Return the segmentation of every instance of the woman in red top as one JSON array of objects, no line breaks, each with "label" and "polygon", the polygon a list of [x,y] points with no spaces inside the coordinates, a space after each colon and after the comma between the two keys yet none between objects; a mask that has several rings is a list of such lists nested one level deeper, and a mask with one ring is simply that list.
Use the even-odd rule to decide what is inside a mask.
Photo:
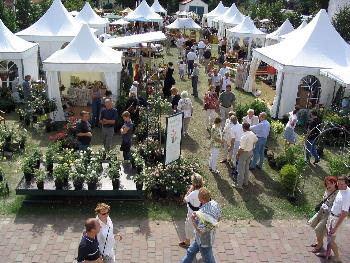
[{"label": "woman in red top", "polygon": [[212,126],[217,115],[216,111],[217,111],[219,103],[218,102],[218,98],[217,94],[215,90],[216,87],[211,85],[205,95],[204,100],[204,110],[206,110],[207,119],[206,117],[207,129],[209,129],[210,130]]}]

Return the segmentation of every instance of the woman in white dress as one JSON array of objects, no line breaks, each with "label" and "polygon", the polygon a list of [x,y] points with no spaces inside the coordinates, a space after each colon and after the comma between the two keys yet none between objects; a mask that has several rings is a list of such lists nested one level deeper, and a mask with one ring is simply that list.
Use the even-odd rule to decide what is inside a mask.
[{"label": "woman in white dress", "polygon": [[293,111],[289,113],[289,120],[287,124],[286,125],[284,133],[284,138],[287,142],[291,144],[295,144],[297,140],[296,136],[295,129],[297,123],[298,117],[297,119],[297,114],[299,110],[299,106],[298,108],[297,105]]},{"label": "woman in white dress", "polygon": [[184,113],[183,126],[183,134],[185,137],[188,133],[188,130],[190,122],[193,112],[193,108],[191,100],[188,96],[188,92],[187,91],[183,91],[181,94],[181,98],[178,103],[178,107],[177,108],[179,112],[183,112]]},{"label": "woman in white dress", "polygon": [[259,117],[253,114],[255,113],[253,109],[249,109],[246,116],[242,118],[242,123],[248,123],[251,125],[249,126],[257,125],[259,122]]},{"label": "woman in white dress", "polygon": [[[113,233],[113,224],[109,216],[110,210],[110,206],[104,203],[99,203],[95,209],[96,217],[99,221],[101,227],[100,231],[97,235],[97,239],[99,243],[99,249],[103,258],[103,263],[115,263],[115,254],[114,250],[115,242],[115,237]],[[119,241],[123,239],[118,233],[116,236]]]}]

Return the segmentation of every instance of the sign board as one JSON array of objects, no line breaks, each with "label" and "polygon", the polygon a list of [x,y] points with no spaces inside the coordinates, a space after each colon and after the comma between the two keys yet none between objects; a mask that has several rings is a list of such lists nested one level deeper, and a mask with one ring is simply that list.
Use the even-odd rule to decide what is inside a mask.
[{"label": "sign board", "polygon": [[170,116],[166,118],[166,133],[165,154],[165,165],[167,165],[174,161],[178,160],[180,158],[181,152],[182,131],[183,127],[183,114],[182,112]]}]

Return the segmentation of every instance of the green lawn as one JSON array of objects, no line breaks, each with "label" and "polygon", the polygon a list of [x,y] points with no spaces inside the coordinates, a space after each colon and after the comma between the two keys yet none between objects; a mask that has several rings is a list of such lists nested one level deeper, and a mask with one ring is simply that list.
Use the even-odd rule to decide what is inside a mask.
[{"label": "green lawn", "polygon": [[[209,135],[205,128],[205,113],[203,109],[202,102],[207,86],[207,78],[204,73],[205,69],[201,68],[199,88],[199,99],[194,99],[194,115],[190,124],[189,137],[184,139],[182,152],[184,156],[195,156],[201,164],[202,172],[206,179],[206,184],[212,193],[214,199],[218,201],[222,207],[225,219],[249,219],[264,220],[288,218],[304,218],[311,215],[314,205],[319,202],[323,191],[322,180],[327,173],[323,161],[318,168],[308,167],[305,173],[305,184],[303,188],[305,193],[297,205],[291,204],[287,199],[278,181],[278,173],[270,168],[266,162],[263,170],[253,172],[248,189],[238,192],[230,185],[234,182],[228,168],[224,164],[219,164],[220,175],[213,175],[208,169],[209,148],[208,141]],[[21,175],[20,166],[21,156],[16,156],[11,160],[2,160],[1,165],[4,169],[10,184],[11,192],[10,197],[0,202],[0,214],[4,215],[19,214],[34,214],[39,215],[43,213],[73,215],[91,215],[96,202],[103,200],[94,199],[63,200],[52,203],[31,204],[23,203],[23,197],[15,197],[14,189]],[[186,213],[185,205],[162,201],[127,201],[121,202],[111,201],[112,213],[120,217],[130,218],[145,217],[157,220],[167,220],[184,218]],[[44,149],[48,143],[48,134],[42,134],[29,130],[29,137],[30,147],[37,146]],[[191,84],[190,80],[180,81],[177,68],[175,72],[176,84],[180,91],[187,89],[191,95]],[[243,104],[252,102],[255,98],[249,94],[234,90],[237,98],[237,102]],[[262,98],[271,101],[274,93],[267,87],[258,84],[263,91]],[[176,49],[171,49],[171,54],[164,58],[164,62],[171,61],[177,64],[177,54]],[[273,149],[281,149],[283,145],[282,140],[269,141],[269,147]],[[15,114],[10,114],[8,122],[17,123]],[[93,142],[96,145],[101,144],[100,140],[95,138]],[[119,143],[120,139],[117,135],[115,144]]]}]

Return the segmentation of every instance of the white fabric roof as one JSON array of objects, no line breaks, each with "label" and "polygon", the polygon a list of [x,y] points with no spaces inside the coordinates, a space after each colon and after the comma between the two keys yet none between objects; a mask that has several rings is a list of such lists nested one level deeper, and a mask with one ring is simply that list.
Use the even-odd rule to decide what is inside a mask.
[{"label": "white fabric roof", "polygon": [[295,35],[308,24],[307,23],[305,20],[299,25],[300,26],[293,31],[289,33],[282,35],[279,36],[279,39],[280,41],[290,37],[293,37]]},{"label": "white fabric roof", "polygon": [[0,59],[8,60],[13,59],[22,59],[38,51],[38,44],[34,43],[28,42],[12,33],[3,23],[1,19],[0,20]]},{"label": "white fabric roof", "polygon": [[320,74],[328,77],[333,80],[334,80],[342,85],[347,87],[350,88],[350,66],[348,67],[339,67],[331,69],[322,69],[320,70]]},{"label": "white fabric roof", "polygon": [[163,21],[163,19],[160,15],[153,11],[147,3],[146,0],[143,0],[136,9],[128,14],[125,18],[126,20],[131,21],[151,22],[159,22]]},{"label": "white fabric roof", "polygon": [[164,13],[166,14],[167,12],[160,4],[158,0],[154,0],[154,2],[150,8],[155,12],[160,13]]},{"label": "white fabric roof", "polygon": [[72,11],[70,11],[69,14],[70,14],[74,17],[78,15],[80,13],[78,11],[74,10]]},{"label": "white fabric roof", "polygon": [[131,23],[127,21],[122,18],[120,19],[119,19],[110,23],[110,25],[125,25]]},{"label": "white fabric roof", "polygon": [[318,69],[327,68],[335,68],[339,66],[343,66],[347,67],[350,63],[350,47],[334,28],[326,11],[322,9],[318,13],[309,24],[292,36],[277,44],[271,46],[260,48],[254,50],[254,56],[276,67],[283,67],[285,72],[289,70],[292,71],[296,66],[299,73],[302,72],[302,67],[309,71],[312,68]]},{"label": "white fabric roof", "polygon": [[234,15],[235,16],[230,17],[224,21],[225,24],[230,25],[237,25],[239,24],[244,20],[245,16],[239,12]]},{"label": "white fabric roof", "polygon": [[165,27],[168,29],[201,29],[201,25],[200,27],[197,23],[196,24],[192,18],[177,18],[175,21],[167,26]]},{"label": "white fabric roof", "polygon": [[242,15],[241,13],[236,6],[235,3],[233,3],[230,8],[226,10],[224,14],[219,16],[215,19],[213,20],[217,20],[216,19],[220,22],[224,22],[224,23],[228,20],[234,16],[238,13],[240,13]]},{"label": "white fabric roof", "polygon": [[139,34],[128,36],[113,38],[112,38],[105,40],[104,45],[108,46],[109,47],[120,48],[124,48],[133,47],[138,44],[142,43],[151,42],[161,41],[166,39],[166,38],[165,34],[160,31],[156,31],[158,32],[152,32],[141,34]]},{"label": "white fabric roof", "polygon": [[76,37],[63,49],[57,51],[44,61],[44,70],[49,71],[75,71],[83,72],[87,71],[102,72],[118,72],[122,70],[121,61],[122,53],[114,50],[102,44],[95,36],[88,25],[84,24]]},{"label": "white fabric roof", "polygon": [[215,17],[220,16],[228,10],[228,7],[225,7],[222,3],[222,1],[220,1],[216,8],[209,12],[209,13],[202,15],[205,17]]},{"label": "white fabric roof", "polygon": [[284,35],[289,33],[295,30],[294,29],[294,28],[288,19],[286,19],[282,25],[275,31],[271,33],[266,36],[267,39],[274,39],[278,40],[281,35]]},{"label": "white fabric roof", "polygon": [[266,34],[258,29],[256,27],[250,17],[245,17],[243,21],[239,24],[236,26],[232,28],[227,30],[229,35],[231,35],[237,37],[250,37],[261,38],[265,38]]},{"label": "white fabric roof", "polygon": [[91,26],[101,26],[103,27],[107,25],[108,24],[108,20],[101,17],[97,15],[90,5],[89,2],[86,2],[84,6],[77,16],[75,18],[78,22],[83,23],[85,23]]},{"label": "white fabric roof", "polygon": [[69,41],[77,35],[80,30],[81,24],[75,21],[73,17],[70,15],[61,2],[61,0],[54,0],[52,4],[45,14],[35,23],[29,27],[15,34],[29,41],[34,41],[34,42],[42,40],[43,41]]}]

